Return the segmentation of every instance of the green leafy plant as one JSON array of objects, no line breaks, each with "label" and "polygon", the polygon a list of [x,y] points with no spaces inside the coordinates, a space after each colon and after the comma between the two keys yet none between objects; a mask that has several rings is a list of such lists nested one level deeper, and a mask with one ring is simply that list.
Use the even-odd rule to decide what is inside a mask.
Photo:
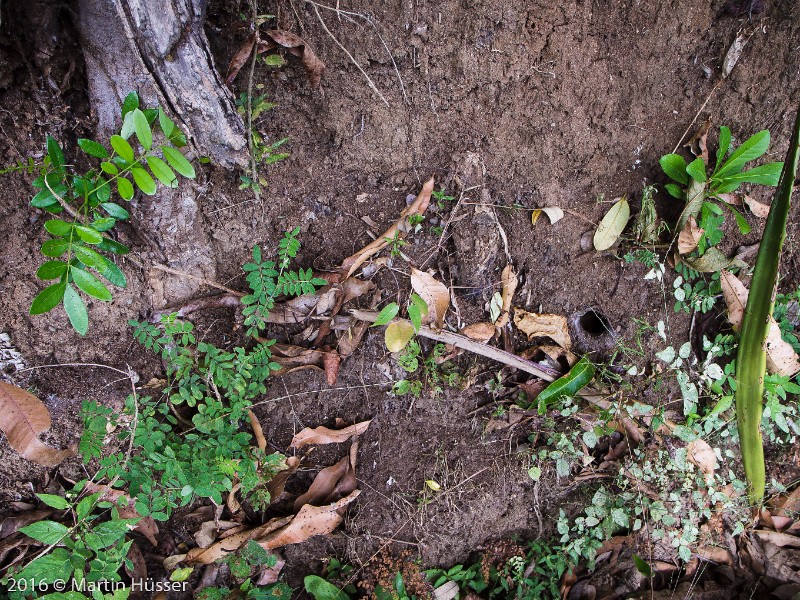
[{"label": "green leafy plant", "polygon": [[412,339],[408,344],[396,357],[398,365],[410,375],[417,375],[417,377],[401,380],[394,383],[392,389],[393,393],[397,395],[410,394],[418,398],[424,387],[428,387],[434,396],[442,392],[442,384],[453,388],[459,384],[460,376],[452,363],[446,362],[440,364],[440,360],[447,352],[446,346],[440,343],[436,343],[427,357],[423,357],[421,346],[418,341]]},{"label": "green leafy plant", "polygon": [[[32,183],[39,191],[31,200],[32,205],[54,215],[66,214],[68,218],[48,219],[43,226],[52,237],[42,245],[41,251],[49,259],[37,269],[37,277],[46,281],[58,280],[40,292],[32,302],[30,315],[46,313],[62,303],[72,327],[83,336],[87,332],[89,321],[85,302],[79,291],[94,299],[110,302],[112,293],[98,275],[114,286],[124,288],[127,280],[121,270],[106,254],[125,254],[129,249],[108,236],[118,220],[128,220],[130,212],[112,200],[113,189],[125,202],[132,199],[137,188],[146,195],[154,195],[159,184],[174,188],[178,186],[178,175],[188,178],[195,178],[195,169],[179,150],[186,142],[186,137],[162,109],[140,109],[138,95],[133,92],[126,97],[122,107],[122,126],[119,134],[111,136],[107,146],[89,139],[78,139],[78,146],[85,155],[100,162],[98,167],[79,174],[74,166],[66,162],[64,152],[55,139],[47,137],[47,154],[38,177]],[[155,144],[154,131],[159,131],[163,140],[160,145]],[[134,146],[129,142],[135,134],[138,143]]]},{"label": "green leafy plant", "polygon": [[[267,100],[266,94],[251,97],[244,91],[236,100],[237,111],[250,125],[251,171],[247,174],[241,175],[241,183],[238,189],[252,189],[260,192],[261,187],[267,185],[266,180],[258,173],[258,165],[271,165],[288,158],[289,154],[279,149],[287,143],[289,138],[285,137],[269,143],[258,130],[255,124],[256,120],[264,114],[274,109],[276,104]],[[280,66],[284,63],[279,55],[270,55],[265,58],[265,63],[271,66]]]},{"label": "green leafy plant", "polygon": [[800,157],[800,110],[798,110],[792,135],[777,190],[772,202],[759,249],[741,330],[736,373],[736,409],[743,464],[749,488],[749,497],[752,503],[761,503],[765,488],[765,471],[763,445],[760,428],[763,407],[764,375],[766,368],[766,357],[765,342],[774,305],[773,292],[777,279],[780,257],[785,236],[791,197]]},{"label": "green leafy plant", "polygon": [[783,163],[777,162],[768,163],[744,171],[746,164],[766,154],[770,140],[769,131],[763,130],[750,137],[728,155],[731,148],[732,135],[730,129],[724,126],[720,130],[719,144],[713,169],[709,170],[703,157],[698,157],[688,164],[684,158],[676,153],[662,156],[659,162],[663,170],[674,181],[665,186],[669,195],[687,202],[676,227],[677,232],[681,232],[691,216],[697,218],[700,227],[704,230],[697,249],[698,257],[703,255],[722,240],[723,234],[721,227],[724,220],[723,206],[731,211],[742,233],[749,233],[751,228],[742,214],[731,203],[725,195],[735,192],[743,182],[772,186],[777,185]]}]

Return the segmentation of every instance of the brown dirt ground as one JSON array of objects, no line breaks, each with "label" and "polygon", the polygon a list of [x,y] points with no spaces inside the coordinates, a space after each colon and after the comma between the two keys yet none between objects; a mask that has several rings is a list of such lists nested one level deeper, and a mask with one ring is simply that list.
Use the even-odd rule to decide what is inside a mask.
[{"label": "brown dirt ground", "polygon": [[[431,173],[452,193],[468,188],[463,201],[528,207],[559,206],[572,212],[553,227],[543,219],[533,229],[527,211],[499,209],[494,213],[508,238],[508,251],[524,281],[514,305],[567,315],[590,305],[600,309],[623,339],[633,337],[636,317],[653,323],[664,316],[664,301],[656,286],[643,284],[644,266],[624,264],[616,254],[582,251],[580,240],[607,209],[596,197],[636,196],[646,182],[664,183],[656,159],[674,147],[713,88],[723,56],[741,28],[754,32],[737,66],[706,104],[700,118],[729,126],[739,140],[765,127],[773,133],[772,160],[783,157],[800,87],[800,64],[796,59],[800,28],[800,5],[790,0],[774,0],[752,21],[718,16],[721,2],[502,2],[498,0],[459,0],[382,3],[352,0],[346,10],[370,14],[375,25],[322,10],[327,27],[365,69],[390,105],[385,106],[319,22],[311,4],[290,1],[260,7],[276,15],[277,24],[306,38],[327,67],[320,89],[312,89],[294,58],[282,69],[259,68],[255,79],[278,105],[258,125],[270,140],[289,135],[290,158],[266,170],[269,184],[259,205],[237,188],[238,174],[205,167],[198,182],[199,222],[212,247],[216,281],[243,290],[240,267],[254,242],[270,248],[290,226],[302,226],[301,265],[330,268],[369,241],[362,215],[388,226]],[[376,333],[370,333],[360,350],[342,366],[337,390],[329,390],[321,374],[297,373],[271,383],[269,395],[294,397],[258,411],[273,446],[286,449],[293,432],[304,426],[374,418],[361,443],[359,477],[363,493],[339,534],[285,550],[291,583],[335,553],[359,565],[384,543],[397,539],[419,552],[425,565],[449,565],[463,560],[487,542],[514,534],[535,538],[551,536],[559,507],[569,511],[584,498],[568,480],[533,485],[517,446],[531,431],[483,433],[494,403],[484,385],[498,367],[470,357],[459,358],[460,369],[473,375],[470,388],[436,397],[395,397],[376,385],[387,380],[376,364],[393,365]],[[30,366],[72,362],[131,363],[145,382],[161,368],[133,344],[126,321],[158,309],[151,276],[127,260],[128,289],[116,292],[113,304],[91,306],[91,335],[82,340],[66,327],[63,313],[31,318],[26,310],[41,284],[32,276],[40,262],[43,215],[28,206],[31,189],[25,174],[9,174],[0,185],[0,322]],[[31,31],[19,14],[4,4],[0,46],[0,163],[41,154],[46,133],[63,140],[68,150],[93,127],[69,7],[63,7],[52,32]],[[428,265],[454,286],[464,322],[478,321],[506,262],[497,227],[473,205],[464,205],[450,241]],[[120,404],[126,388],[101,370],[61,368],[31,371],[16,381],[36,387],[54,415],[53,443],[72,443],[78,435],[77,410],[84,397]],[[225,65],[247,33],[235,1],[210,4],[207,30],[219,65]],[[30,482],[41,486],[48,473],[18,459],[6,444],[0,444],[0,497],[6,500],[30,498]],[[233,311],[217,310],[196,316],[201,335],[223,346],[239,336]],[[800,283],[797,207],[791,216],[781,285],[790,290]],[[417,235],[405,250],[416,265],[425,262],[438,242],[433,235]],[[143,256],[162,242],[138,235],[136,218],[120,232]],[[387,271],[376,280],[389,297],[408,291],[407,279]],[[449,491],[433,504],[417,505],[426,479],[434,478]],[[658,210],[667,219],[677,210],[666,194],[658,194]],[[688,320],[672,316],[672,334],[685,340]],[[662,404],[674,399],[645,391],[645,400]],[[237,96],[245,84],[241,75],[233,88]],[[648,351],[658,350],[656,339],[648,338]],[[397,62],[398,77],[382,42]],[[320,453],[321,465],[336,458]],[[735,244],[757,242],[755,234]]]}]

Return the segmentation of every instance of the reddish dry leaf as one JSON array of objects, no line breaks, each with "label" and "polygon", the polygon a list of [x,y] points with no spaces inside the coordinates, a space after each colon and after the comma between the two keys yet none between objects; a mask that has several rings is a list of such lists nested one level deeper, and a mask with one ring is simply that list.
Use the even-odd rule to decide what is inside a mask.
[{"label": "reddish dry leaf", "polygon": [[228,67],[226,78],[226,84],[230,86],[238,74],[242,67],[246,64],[252,53],[256,42],[256,35],[255,33],[250,36],[234,55]]},{"label": "reddish dry leaf", "polygon": [[270,505],[274,505],[284,499],[286,483],[289,477],[297,471],[302,461],[297,457],[293,456],[286,459],[287,468],[276,474],[267,484],[267,489],[270,495]]},{"label": "reddish dry leaf", "polygon": [[[157,546],[158,542],[155,536],[159,533],[159,529],[154,519],[150,516],[142,517],[134,507],[134,503],[127,495],[120,491],[103,486],[92,482],[88,482],[85,488],[91,493],[103,492],[101,499],[117,504],[120,518],[128,519],[131,518],[138,518],[140,519],[133,529],[142,534],[153,546]],[[119,503],[123,498],[126,502],[125,507]]]},{"label": "reddish dry leaf", "polygon": [[147,567],[145,559],[137,544],[133,542],[130,547],[128,552],[127,557],[133,564],[133,569],[129,569],[126,563],[124,572],[134,581],[145,581],[147,578]]},{"label": "reddish dry leaf", "polygon": [[389,240],[393,240],[396,234],[403,238],[405,231],[409,229],[408,218],[413,215],[421,215],[427,210],[434,187],[434,180],[432,176],[425,184],[414,202],[402,211],[399,219],[385,232],[371,243],[355,254],[346,259],[338,269],[347,277],[351,276],[364,262],[387,246]]},{"label": "reddish dry leaf", "polygon": [[707,137],[712,122],[711,117],[708,117],[706,121],[701,126],[687,142],[682,146],[689,148],[693,155],[702,159],[704,164],[708,164],[709,157],[707,145]]},{"label": "reddish dry leaf", "polygon": [[699,227],[694,217],[690,216],[684,228],[680,233],[678,239],[678,252],[681,254],[686,254],[690,253],[696,249],[705,230]]},{"label": "reddish dry leaf", "polygon": [[450,294],[448,288],[428,273],[412,268],[411,277],[411,284],[413,289],[425,302],[428,308],[428,313],[422,319],[422,324],[434,324],[437,328],[441,329],[444,324],[444,320],[445,314],[450,305]]},{"label": "reddish dry leaf", "polygon": [[256,585],[261,586],[269,585],[278,581],[282,570],[285,565],[285,561],[281,554],[273,551],[272,555],[275,556],[276,560],[274,565],[270,567],[263,565],[257,575],[253,578]]},{"label": "reddish dry leaf", "polygon": [[[315,87],[319,85],[326,66],[315,54],[312,49],[305,40],[293,33],[276,29],[267,31],[266,35],[270,37],[274,42],[278,46],[288,49],[291,54],[301,58],[303,66],[311,84]],[[275,47],[267,42],[261,42],[258,46],[258,50],[259,54],[270,49],[270,46]]]},{"label": "reddish dry leaf", "polygon": [[763,542],[768,542],[779,547],[791,547],[800,548],[800,537],[786,533],[767,530],[757,530],[753,533]]},{"label": "reddish dry leaf", "polygon": [[76,455],[73,449],[57,450],[46,445],[39,439],[39,435],[51,428],[51,418],[47,407],[34,395],[16,386],[0,381],[0,428],[5,434],[10,446],[25,459],[46,467],[54,467],[61,463],[64,459]]},{"label": "reddish dry leaf", "polygon": [[256,439],[258,448],[263,451],[266,449],[267,443],[264,435],[263,430],[256,416],[252,411],[253,410],[248,410],[249,419]]},{"label": "reddish dry leaf", "polygon": [[360,435],[366,431],[372,420],[368,420],[337,430],[333,430],[323,426],[318,427],[314,429],[310,428],[306,428],[294,436],[289,448],[299,448],[306,445],[312,444],[317,445],[339,443],[346,441],[356,435]]},{"label": "reddish dry leaf", "polygon": [[473,340],[483,343],[487,343],[495,334],[495,327],[493,324],[486,322],[478,322],[465,327],[459,332],[463,335]]},{"label": "reddish dry leaf", "polygon": [[297,498],[294,504],[295,513],[304,505],[309,504],[317,506],[328,504],[348,495],[358,487],[355,474],[358,444],[355,440],[351,446],[349,454],[335,464],[320,471],[306,493]]},{"label": "reddish dry leaf", "polygon": [[324,371],[326,375],[326,381],[329,386],[335,385],[338,375],[341,359],[340,355],[335,351],[328,351],[324,353],[322,358]]},{"label": "reddish dry leaf", "polygon": [[[780,329],[774,319],[770,316],[770,324],[766,342],[767,368],[770,373],[776,373],[782,376],[792,376],[800,370],[800,361],[797,354],[790,345],[782,339]],[[728,318],[732,326],[736,330],[740,329],[749,292],[742,282],[735,275],[723,269],[720,273],[720,281],[728,312]]]}]

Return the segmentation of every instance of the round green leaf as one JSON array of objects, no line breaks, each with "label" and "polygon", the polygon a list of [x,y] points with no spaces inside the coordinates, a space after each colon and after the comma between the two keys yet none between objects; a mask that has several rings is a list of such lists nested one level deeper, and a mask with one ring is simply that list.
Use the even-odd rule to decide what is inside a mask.
[{"label": "round green leaf", "polygon": [[138,107],[132,111],[133,119],[133,124],[138,140],[145,150],[149,150],[152,146],[152,133],[146,116]]},{"label": "round green leaf", "polygon": [[388,323],[398,314],[399,310],[399,305],[393,302],[388,305],[381,310],[373,324],[373,326],[377,326],[384,325]]},{"label": "round green leaf", "polygon": [[69,234],[72,229],[73,225],[62,220],[58,219],[53,219],[45,222],[44,226],[47,231],[53,235],[61,236],[65,236]]},{"label": "round green leaf", "polygon": [[141,168],[135,168],[131,170],[134,181],[144,194],[149,195],[155,194],[157,187],[155,182],[148,172]]},{"label": "round green leaf", "polygon": [[36,273],[37,277],[44,280],[50,280],[57,279],[62,276],[63,276],[67,268],[67,264],[61,261],[47,261],[40,266]]},{"label": "round green leaf", "polygon": [[167,186],[174,188],[178,187],[177,177],[171,168],[160,158],[153,156],[148,156],[146,159],[148,165],[157,179]]},{"label": "round green leaf", "polygon": [[128,219],[130,215],[129,212],[120,206],[114,203],[102,203],[101,206],[109,215],[115,218],[120,220],[124,220]]},{"label": "round green leaf", "polygon": [[51,310],[60,303],[65,293],[66,283],[62,282],[49,286],[39,293],[33,301],[29,312],[32,315],[41,314]]},{"label": "round green leaf", "polygon": [[70,270],[74,283],[84,292],[93,297],[103,301],[110,301],[112,297],[111,293],[102,282],[93,275],[81,269],[73,267]]},{"label": "round green leaf", "polygon": [[162,150],[164,157],[171,167],[180,174],[188,178],[194,178],[196,174],[194,168],[181,152],[176,149],[169,146],[162,146]]},{"label": "round green leaf", "polygon": [[113,163],[109,161],[105,161],[101,163],[101,169],[105,172],[111,175],[117,175],[119,171],[118,170],[117,166]]},{"label": "round green leaf", "polygon": [[117,185],[119,194],[123,199],[128,200],[132,200],[134,193],[134,189],[132,183],[126,178],[120,176],[117,180]]},{"label": "round green leaf", "polygon": [[659,163],[664,171],[669,177],[678,182],[685,185],[688,184],[688,177],[686,171],[687,164],[684,158],[677,154],[668,154],[663,156],[659,159]]},{"label": "round green leaf", "polygon": [[111,146],[117,153],[121,157],[128,162],[133,162],[135,159],[135,155],[133,150],[129,143],[122,137],[118,135],[114,135],[110,139]]},{"label": "round green leaf", "polygon": [[81,335],[85,335],[88,329],[88,315],[85,304],[80,296],[71,285],[67,285],[64,296],[64,307],[70,322],[75,330]]},{"label": "round green leaf", "polygon": [[97,158],[104,159],[109,157],[107,150],[99,143],[89,139],[82,138],[78,140],[79,147],[87,154]]},{"label": "round green leaf", "polygon": [[87,266],[95,269],[102,276],[115,286],[126,288],[126,279],[124,275],[117,265],[107,258],[90,248],[83,246],[79,246],[75,248],[75,255],[81,262]]},{"label": "round green leaf", "polygon": [[115,218],[105,217],[96,219],[92,223],[92,228],[100,232],[104,232],[109,230],[113,228],[116,222]]},{"label": "round green leaf", "polygon": [[60,256],[66,252],[70,245],[70,241],[65,239],[53,239],[45,242],[44,243],[41,248],[42,253],[46,256],[55,258]]},{"label": "round green leaf", "polygon": [[79,245],[74,248],[75,255],[81,263],[89,267],[94,267],[102,261],[102,255],[101,255],[93,249],[86,246]]},{"label": "round green leaf", "polygon": [[86,243],[95,244],[102,242],[103,238],[100,233],[91,227],[82,225],[75,225],[74,228],[79,238]]}]

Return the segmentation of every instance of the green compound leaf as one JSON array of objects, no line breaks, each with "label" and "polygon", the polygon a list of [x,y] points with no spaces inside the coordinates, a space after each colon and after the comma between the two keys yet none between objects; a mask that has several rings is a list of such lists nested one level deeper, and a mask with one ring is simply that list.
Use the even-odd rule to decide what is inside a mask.
[{"label": "green compound leaf", "polygon": [[98,244],[103,241],[103,236],[97,231],[91,227],[82,225],[75,225],[74,228],[79,238],[86,243],[93,244]]},{"label": "green compound leaf", "polygon": [[133,124],[138,140],[145,150],[149,151],[152,146],[152,132],[146,116],[138,107],[131,112],[132,116]]},{"label": "green compound leaf", "polygon": [[731,140],[732,136],[729,128],[725,126],[721,126],[720,130],[719,147],[716,156],[715,171],[715,175],[720,167],[730,147]]},{"label": "green compound leaf", "polygon": [[111,301],[112,297],[111,293],[103,283],[93,275],[84,270],[74,267],[70,269],[70,273],[75,284],[88,295],[103,301]]},{"label": "green compound leaf", "polygon": [[140,103],[139,98],[137,92],[133,91],[126,96],[123,102],[122,109],[122,114],[123,118],[130,112],[138,108]]},{"label": "green compound leaf", "polygon": [[64,275],[67,269],[67,264],[61,261],[47,261],[39,267],[36,273],[37,277],[44,280],[50,280],[57,279]]},{"label": "green compound leaf", "polygon": [[[71,285],[67,285],[63,299],[64,307],[70,322],[74,329],[81,335],[85,335],[88,329],[88,315],[86,307],[83,300]],[[73,277],[77,269],[72,269]]]},{"label": "green compound leaf", "polygon": [[770,134],[768,130],[764,130],[755,134],[749,138],[736,149],[714,176],[718,179],[725,179],[736,173],[740,172],[745,164],[761,156],[767,151],[770,141]]},{"label": "green compound leaf", "polygon": [[93,268],[102,276],[114,285],[122,288],[126,287],[126,279],[124,275],[117,265],[107,258],[90,248],[83,246],[77,246],[75,249],[75,255],[85,265]]},{"label": "green compound leaf", "polygon": [[122,207],[115,203],[103,203],[100,205],[110,216],[120,220],[127,220],[130,216],[129,212]]},{"label": "green compound leaf", "polygon": [[45,222],[44,226],[47,231],[53,235],[58,236],[65,236],[69,234],[72,229],[73,225],[62,220],[58,219],[53,219]]},{"label": "green compound leaf", "polygon": [[132,172],[133,178],[136,184],[143,193],[147,195],[154,195],[157,188],[155,182],[148,172],[143,169],[144,168],[132,168]]},{"label": "green compound leaf", "polygon": [[119,171],[118,170],[117,166],[113,163],[109,161],[105,161],[101,163],[101,170],[106,173],[112,175],[117,175]]},{"label": "green compound leaf", "polygon": [[57,141],[50,136],[47,136],[46,143],[48,156],[50,159],[52,165],[56,171],[62,171],[65,164],[65,160],[63,152]]},{"label": "green compound leaf", "polygon": [[146,159],[147,163],[153,174],[160,182],[169,187],[174,188],[178,188],[178,180],[173,170],[160,158],[153,156],[148,156]]},{"label": "green compound leaf", "polygon": [[113,135],[110,139],[111,146],[121,158],[130,163],[134,162],[135,158],[135,155],[133,150],[129,143],[122,137],[118,135]]},{"label": "green compound leaf", "polygon": [[124,200],[130,201],[133,197],[134,193],[134,189],[132,184],[127,178],[120,176],[117,180],[117,186],[119,194]]},{"label": "green compound leaf", "polygon": [[169,146],[162,146],[161,148],[165,159],[174,170],[183,176],[192,179],[196,177],[195,169],[179,150],[176,149]]},{"label": "green compound leaf", "polygon": [[578,361],[566,375],[550,383],[537,397],[539,414],[544,414],[548,406],[566,397],[570,397],[574,396],[594,378],[596,368],[585,356]]},{"label": "green compound leaf", "polygon": [[78,140],[79,147],[88,155],[96,158],[105,159],[109,157],[108,151],[99,143],[89,139],[82,138]]},{"label": "green compound leaf", "polygon": [[49,286],[39,293],[33,301],[29,312],[32,315],[41,314],[50,311],[60,303],[64,296],[66,285],[65,281]]},{"label": "green compound leaf", "polygon": [[122,255],[126,254],[130,251],[126,246],[108,238],[104,238],[104,240],[99,244],[97,244],[97,248],[104,251]]},{"label": "green compound leaf", "polygon": [[158,117],[159,125],[165,137],[169,139],[176,127],[175,123],[166,115],[162,108],[158,108]]},{"label": "green compound leaf", "polygon": [[41,248],[42,253],[46,256],[55,258],[64,254],[70,246],[70,241],[65,239],[52,239],[44,242]]}]

